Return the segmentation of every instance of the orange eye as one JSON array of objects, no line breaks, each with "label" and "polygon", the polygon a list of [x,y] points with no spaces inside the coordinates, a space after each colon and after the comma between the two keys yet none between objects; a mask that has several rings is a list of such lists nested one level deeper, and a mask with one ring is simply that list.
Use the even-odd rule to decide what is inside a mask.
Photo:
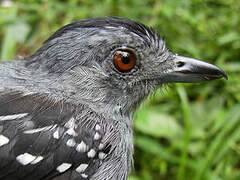
[{"label": "orange eye", "polygon": [[136,62],[136,55],[132,52],[128,50],[118,50],[115,54],[113,60],[115,66],[119,71],[123,72],[127,72],[131,70],[135,66]]}]

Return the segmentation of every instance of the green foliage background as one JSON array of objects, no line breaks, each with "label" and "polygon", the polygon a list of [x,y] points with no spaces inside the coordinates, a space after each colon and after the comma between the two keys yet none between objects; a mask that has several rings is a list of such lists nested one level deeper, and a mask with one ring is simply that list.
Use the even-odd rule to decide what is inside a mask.
[{"label": "green foliage background", "polygon": [[137,114],[135,122],[135,167],[130,180],[170,180],[174,179],[185,180],[234,180],[240,179],[240,72],[240,0],[234,0],[67,0],[38,0],[20,0],[12,2],[11,7],[0,7],[0,57],[2,61],[16,58],[16,55],[27,56],[31,54],[57,29],[73,21],[89,17],[110,16],[121,16],[134,19],[153,27],[166,39],[170,49],[179,54],[199,58],[218,65],[224,69],[230,77],[228,81],[220,80],[196,84],[176,84],[158,91],[155,96],[147,101]]}]

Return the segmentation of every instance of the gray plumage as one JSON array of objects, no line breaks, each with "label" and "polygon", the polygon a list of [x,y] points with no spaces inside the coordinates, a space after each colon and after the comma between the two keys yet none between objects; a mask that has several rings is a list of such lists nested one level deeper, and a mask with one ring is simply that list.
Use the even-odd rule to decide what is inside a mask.
[{"label": "gray plumage", "polygon": [[[108,180],[112,179],[123,180],[127,179],[133,163],[133,115],[142,101],[164,83],[175,82],[193,82],[226,77],[225,73],[219,68],[213,65],[189,58],[179,56],[169,51],[164,41],[154,30],[136,22],[123,18],[94,18],[73,23],[62,28],[52,35],[35,54],[20,61],[0,63],[0,179],[14,180],[23,179],[52,179],[56,180],[65,179],[75,180],[80,179],[95,179]],[[134,67],[128,71],[124,72],[119,71],[113,64],[114,56],[119,49],[128,50],[136,54],[136,61]]]}]

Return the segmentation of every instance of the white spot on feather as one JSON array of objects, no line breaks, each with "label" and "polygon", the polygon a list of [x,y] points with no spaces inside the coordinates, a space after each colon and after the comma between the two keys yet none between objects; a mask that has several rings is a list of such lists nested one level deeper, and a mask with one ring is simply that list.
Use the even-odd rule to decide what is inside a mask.
[{"label": "white spot on feather", "polygon": [[60,134],[59,136],[59,130],[58,129],[53,133],[53,137],[56,139],[59,139]]},{"label": "white spot on feather", "polygon": [[88,164],[80,164],[76,169],[77,172],[80,173],[84,172],[87,168],[88,166]]},{"label": "white spot on feather", "polygon": [[82,140],[80,144],[78,144],[77,148],[76,146],[76,151],[81,152],[86,152],[88,149],[88,147]]},{"label": "white spot on feather", "polygon": [[102,150],[104,148],[104,144],[102,143],[100,143],[98,148],[100,149],[98,150]]},{"label": "white spot on feather", "polygon": [[32,134],[37,133],[43,131],[47,131],[55,128],[57,125],[52,125],[50,126],[45,126],[47,127],[33,129],[27,130],[22,133],[26,134]]},{"label": "white spot on feather", "polygon": [[83,173],[80,175],[84,178],[87,178],[89,176],[87,174]]},{"label": "white spot on feather", "polygon": [[99,159],[103,160],[106,156],[106,154],[102,152],[98,152],[100,153],[98,155]]},{"label": "white spot on feather", "polygon": [[43,158],[42,156],[38,156],[29,164],[36,164],[44,159]]},{"label": "white spot on feather", "polygon": [[29,96],[35,94],[34,92],[26,92],[21,95],[23,96]]},{"label": "white spot on feather", "polygon": [[28,113],[23,113],[19,114],[9,115],[4,116],[0,116],[0,121],[13,120],[17,119],[22,118],[28,115]]},{"label": "white spot on feather", "polygon": [[72,165],[73,164],[66,163],[62,163],[62,164],[58,166],[56,170],[61,173],[62,173],[69,169]]},{"label": "white spot on feather", "polygon": [[100,125],[98,123],[95,127],[95,130],[98,131],[101,129]]},{"label": "white spot on feather", "polygon": [[16,158],[16,159],[20,164],[25,165],[26,165],[34,161],[37,157],[28,153],[23,153],[25,154],[18,155]]},{"label": "white spot on feather", "polygon": [[76,136],[78,135],[73,128],[69,128],[66,132],[68,134],[75,137]]},{"label": "white spot on feather", "polygon": [[74,147],[76,144],[75,140],[71,138],[72,139],[69,139],[66,143],[66,145],[70,147]]},{"label": "white spot on feather", "polygon": [[76,124],[75,126],[75,119],[72,117],[69,121],[65,123],[64,127],[69,128],[75,128]]},{"label": "white spot on feather", "polygon": [[9,138],[6,137],[2,135],[0,135],[0,147],[4,145],[9,143]]},{"label": "white spot on feather", "polygon": [[96,151],[93,149],[91,149],[87,154],[87,155],[89,158],[93,158],[96,154]]},{"label": "white spot on feather", "polygon": [[101,137],[99,133],[97,131],[94,136],[94,140],[99,140]]}]

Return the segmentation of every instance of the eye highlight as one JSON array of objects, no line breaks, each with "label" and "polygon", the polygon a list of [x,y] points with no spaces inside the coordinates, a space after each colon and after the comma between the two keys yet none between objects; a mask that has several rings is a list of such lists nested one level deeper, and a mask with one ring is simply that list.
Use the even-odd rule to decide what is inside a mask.
[{"label": "eye highlight", "polygon": [[127,50],[123,49],[125,50],[120,50],[116,51],[115,55],[114,53],[113,62],[115,67],[121,72],[128,72],[132,69],[133,69],[136,63],[136,56],[131,50]]}]

